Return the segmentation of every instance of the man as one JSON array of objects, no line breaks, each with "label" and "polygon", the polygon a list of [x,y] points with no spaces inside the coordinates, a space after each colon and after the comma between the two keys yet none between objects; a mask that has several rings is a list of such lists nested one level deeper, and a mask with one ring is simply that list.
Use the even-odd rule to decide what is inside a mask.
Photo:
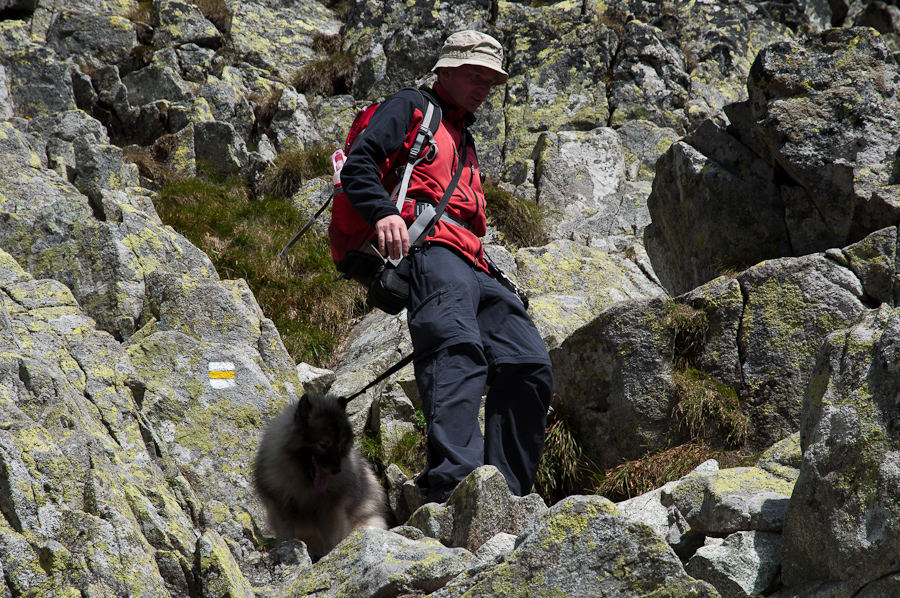
[{"label": "man", "polygon": [[[433,69],[438,78],[430,92],[441,104],[443,119],[435,136],[438,152],[432,161],[420,164],[413,173],[406,202],[400,212],[381,182],[391,169],[380,166],[404,160],[427,105],[420,91],[404,89],[383,102],[357,141],[341,172],[342,187],[356,210],[376,229],[378,251],[395,259],[408,254],[410,243],[407,227],[415,220],[415,203],[437,205],[458,169],[463,169],[444,214],[420,250],[412,253],[412,276],[407,317],[414,348],[414,366],[427,426],[427,465],[416,483],[430,501],[443,502],[464,477],[482,464],[494,465],[503,473],[513,494],[523,496],[531,491],[543,447],[547,413],[552,393],[552,369],[544,343],[517,296],[491,276],[480,239],[486,232],[485,201],[474,143],[467,129],[475,120],[474,114],[496,85],[504,84],[509,77],[502,67],[502,46],[493,37],[476,31],[462,31],[449,36]],[[483,438],[478,423],[481,398],[486,385],[490,387],[485,404],[485,432]]]}]

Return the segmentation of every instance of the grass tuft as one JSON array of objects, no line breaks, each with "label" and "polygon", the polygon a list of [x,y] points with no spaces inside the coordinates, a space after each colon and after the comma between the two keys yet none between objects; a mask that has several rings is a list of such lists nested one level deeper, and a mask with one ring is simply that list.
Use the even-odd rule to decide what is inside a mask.
[{"label": "grass tuft", "polygon": [[322,145],[303,149],[291,149],[280,154],[276,157],[274,167],[269,169],[264,173],[259,189],[262,194],[286,198],[292,197],[304,183],[313,178],[329,174],[332,168],[330,156],[333,148]]},{"label": "grass tuft", "polygon": [[148,25],[152,24],[153,16],[153,5],[152,0],[139,0],[136,4],[129,9],[125,14],[125,18],[133,22],[148,24]]},{"label": "grass tuft", "polygon": [[[156,148],[146,148],[134,145],[130,145],[123,148],[123,161],[136,165],[141,176],[157,185],[164,185],[165,183],[174,179],[174,174],[164,163],[166,156],[164,151]],[[160,148],[164,147],[166,143],[161,143]],[[170,137],[174,138],[174,136],[165,136]]]},{"label": "grass tuft", "polygon": [[341,39],[339,35],[328,36],[317,34],[313,37],[312,49],[325,56],[308,64],[295,73],[290,82],[298,92],[328,96],[349,93],[356,62],[351,55],[341,52]]},{"label": "grass tuft", "polygon": [[695,365],[704,347],[706,333],[709,327],[707,312],[703,309],[697,309],[689,305],[670,300],[665,303],[664,308],[665,315],[664,324],[675,331],[675,368],[681,369]]},{"label": "grass tuft", "polygon": [[424,470],[427,460],[425,426],[425,419],[421,410],[416,409],[416,429],[406,431],[392,449],[390,454],[386,454],[380,434],[367,429],[358,441],[358,447],[360,451],[371,463],[385,484],[384,476],[389,464],[396,464],[410,480]]},{"label": "grass tuft", "polygon": [[488,223],[498,229],[504,241],[516,247],[535,247],[547,244],[549,240],[544,227],[545,223],[545,216],[541,207],[534,203],[517,197],[500,186],[498,181],[487,180],[483,186],[487,207]]},{"label": "grass tuft", "polygon": [[535,481],[535,490],[550,506],[569,495],[588,493],[590,486],[592,473],[595,469],[587,458],[583,456],[581,448],[570,428],[569,417],[562,402],[558,400],[558,406],[549,412],[544,449]]},{"label": "grass tuft", "polygon": [[694,368],[672,372],[678,401],[673,413],[674,417],[689,429],[692,438],[714,438],[719,435],[724,436],[725,440],[733,445],[742,445],[746,441],[750,427],[749,417],[741,411],[740,404],[736,391],[711,379],[707,374]]}]

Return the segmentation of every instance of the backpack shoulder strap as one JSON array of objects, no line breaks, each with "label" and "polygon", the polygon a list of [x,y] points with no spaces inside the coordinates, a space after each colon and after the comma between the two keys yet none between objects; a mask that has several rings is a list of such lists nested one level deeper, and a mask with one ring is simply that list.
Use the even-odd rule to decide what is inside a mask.
[{"label": "backpack shoulder strap", "polygon": [[410,149],[399,185],[395,193],[397,194],[396,205],[398,211],[402,211],[411,176],[415,167],[423,161],[432,161],[438,153],[438,147],[435,139],[435,135],[440,125],[442,118],[442,111],[440,106],[431,94],[419,88],[404,88],[408,89],[415,89],[421,94],[423,101],[423,119],[416,133],[414,141]]}]

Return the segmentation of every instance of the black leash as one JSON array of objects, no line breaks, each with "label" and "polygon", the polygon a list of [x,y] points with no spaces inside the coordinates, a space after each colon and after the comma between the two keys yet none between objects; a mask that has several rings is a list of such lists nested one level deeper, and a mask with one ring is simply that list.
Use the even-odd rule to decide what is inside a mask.
[{"label": "black leash", "polygon": [[332,193],[320,207],[316,213],[312,216],[306,224],[290,241],[282,250],[279,255],[280,258],[285,258],[286,254],[291,248],[314,223],[317,218],[321,215],[331,202],[334,196],[334,192],[332,189]]},{"label": "black leash", "polygon": [[411,362],[413,359],[414,353],[410,353],[409,355],[403,358],[362,389],[351,396],[347,397],[347,401],[351,401],[377,384],[381,382],[401,369]]}]

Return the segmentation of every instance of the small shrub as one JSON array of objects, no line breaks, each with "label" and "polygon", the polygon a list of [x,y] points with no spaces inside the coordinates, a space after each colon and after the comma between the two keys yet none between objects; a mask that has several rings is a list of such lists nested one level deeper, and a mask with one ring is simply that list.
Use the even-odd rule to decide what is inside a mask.
[{"label": "small shrub", "polygon": [[427,460],[425,426],[424,417],[421,410],[416,410],[416,428],[405,432],[392,449],[390,453],[386,455],[382,439],[380,434],[367,430],[359,440],[358,445],[361,452],[372,464],[379,476],[383,478],[389,464],[396,464],[409,479],[413,478],[426,467]]},{"label": "small shrub", "polygon": [[342,37],[338,34],[329,35],[321,33],[314,33],[312,40],[311,49],[315,52],[322,54],[333,54],[340,51],[342,43]]},{"label": "small shrub", "polygon": [[483,186],[487,205],[486,210],[489,224],[497,228],[505,241],[517,247],[532,247],[544,245],[549,241],[544,226],[544,214],[541,207],[532,202],[518,198],[501,187],[497,181],[487,180]]},{"label": "small shrub", "polygon": [[426,442],[426,437],[423,429],[418,429],[414,431],[407,431],[394,447],[391,453],[387,458],[388,463],[394,463],[402,470],[408,478],[414,478],[419,472],[423,471],[427,463]]},{"label": "small shrub", "polygon": [[724,276],[730,279],[735,279],[738,275],[754,265],[761,260],[749,261],[747,259],[735,256],[716,256],[715,261],[716,270],[719,276]]},{"label": "small shrub", "polygon": [[282,87],[273,87],[263,94],[252,94],[250,98],[255,104],[254,112],[257,119],[263,128],[268,127],[276,113],[278,109],[278,105],[284,90]]},{"label": "small shrub", "polygon": [[351,12],[355,5],[354,0],[326,0],[322,3],[327,7],[333,10],[338,20],[342,22],[347,22],[347,18]]}]

